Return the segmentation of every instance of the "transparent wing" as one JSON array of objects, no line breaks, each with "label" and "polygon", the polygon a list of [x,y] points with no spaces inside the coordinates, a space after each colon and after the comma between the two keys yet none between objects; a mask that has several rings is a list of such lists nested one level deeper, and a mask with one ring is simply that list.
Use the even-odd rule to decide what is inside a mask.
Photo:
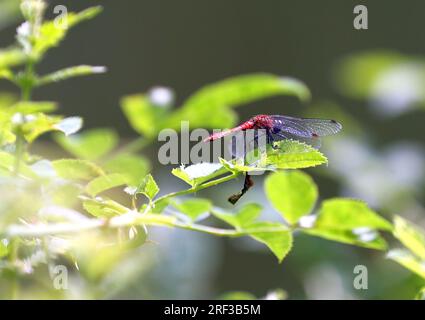
[{"label": "transparent wing", "polygon": [[324,136],[332,135],[338,133],[342,128],[341,124],[333,120],[318,119],[304,118],[296,118],[287,116],[275,115],[277,116],[272,116],[273,120],[273,125],[272,134],[289,134],[296,137],[305,138],[316,138]]},{"label": "transparent wing", "polygon": [[273,141],[278,141],[287,139],[288,140],[294,140],[305,143],[313,147],[314,148],[319,149],[321,146],[321,141],[320,137],[308,137],[310,138],[304,137],[300,137],[302,136],[292,134],[288,132],[281,131],[281,132],[273,134],[272,133],[272,137]]},{"label": "transparent wing", "polygon": [[232,136],[228,147],[231,155],[236,158],[243,158],[247,154],[258,148],[265,150],[267,142],[268,143],[266,131],[265,129],[251,129],[239,133]]}]

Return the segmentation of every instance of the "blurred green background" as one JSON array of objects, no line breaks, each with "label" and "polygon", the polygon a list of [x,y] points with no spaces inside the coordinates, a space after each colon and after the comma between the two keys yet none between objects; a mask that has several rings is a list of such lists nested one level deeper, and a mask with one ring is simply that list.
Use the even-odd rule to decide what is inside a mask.
[{"label": "blurred green background", "polygon": [[[119,99],[124,95],[144,91],[159,85],[173,88],[178,103],[203,85],[234,75],[255,72],[266,72],[296,77],[305,82],[312,91],[313,101],[309,106],[303,106],[293,97],[276,97],[236,109],[242,120],[260,113],[326,117],[331,116],[342,122],[346,130],[340,138],[324,143],[324,150],[330,159],[328,168],[309,170],[318,184],[322,198],[342,195],[362,198],[384,215],[399,214],[425,226],[424,191],[424,139],[425,45],[420,34],[425,28],[425,3],[421,1],[348,1],[330,0],[204,1],[194,0],[88,1],[50,1],[48,16],[53,17],[52,7],[57,4],[66,5],[70,11],[79,11],[91,5],[102,4],[106,10],[97,19],[73,30],[63,44],[48,55],[37,71],[46,73],[71,64],[106,65],[110,72],[101,76],[75,79],[35,91],[34,99],[59,101],[61,112],[67,115],[81,115],[85,120],[85,128],[100,127],[115,127],[124,139],[135,137],[119,107]],[[137,261],[138,268],[127,269],[130,280],[110,295],[116,298],[214,298],[228,291],[241,290],[263,297],[269,290],[281,288],[287,291],[290,299],[351,298],[412,298],[421,286],[418,278],[385,258],[383,253],[298,235],[295,239],[295,248],[281,265],[267,250],[245,239],[224,239],[177,230],[157,230],[152,236],[158,243],[143,247]],[[153,172],[164,192],[175,190],[184,186],[170,174],[170,168],[157,165],[157,145],[144,152],[154,164]],[[12,43],[20,17],[12,19],[14,10],[6,15],[0,14],[0,48]],[[199,195],[213,197],[216,204],[231,208],[226,201],[227,196],[240,188],[241,180],[215,190],[208,190]],[[353,7],[359,3],[366,4],[369,12],[369,30],[353,29]],[[367,266],[369,271],[369,290],[354,290],[352,283],[354,278],[353,267],[359,264]],[[266,201],[258,178],[256,187],[241,202],[257,201],[265,205],[265,212],[269,218],[277,215]],[[396,81],[389,83],[379,82],[383,72],[388,72]],[[16,90],[1,82],[0,91]]]}]

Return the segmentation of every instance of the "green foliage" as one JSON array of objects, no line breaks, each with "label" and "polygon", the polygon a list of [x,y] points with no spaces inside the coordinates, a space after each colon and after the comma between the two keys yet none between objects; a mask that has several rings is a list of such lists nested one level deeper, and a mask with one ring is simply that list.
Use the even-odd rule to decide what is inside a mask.
[{"label": "green foliage", "polygon": [[47,75],[45,75],[38,80],[37,85],[39,86],[61,81],[71,78],[76,77],[89,75],[94,74],[102,73],[106,72],[106,68],[101,66],[95,67],[97,66],[80,65],[82,66],[77,66],[65,68],[66,69],[59,70]]},{"label": "green foliage", "polygon": [[315,226],[319,228],[345,229],[365,228],[369,228],[392,231],[392,225],[368,207],[366,203],[358,200],[336,198],[324,201],[319,211],[317,220]]},{"label": "green foliage", "polygon": [[180,202],[172,201],[171,205],[180,212],[189,217],[191,221],[196,221],[205,214],[209,214],[212,208],[212,204],[209,200],[197,198],[198,199],[191,199]]},{"label": "green foliage", "polygon": [[62,135],[56,135],[54,136],[57,143],[64,149],[74,156],[78,158],[89,160],[96,160],[102,158],[111,151],[118,144],[118,137],[115,131],[110,129],[99,129],[86,130],[85,132],[67,137]]},{"label": "green foliage", "polygon": [[68,30],[83,21],[91,19],[98,15],[103,9],[100,6],[89,8],[79,13],[69,13],[65,22],[60,26],[57,25],[55,21],[48,21],[43,23],[39,28],[38,32],[32,35],[31,37],[26,40],[29,41],[31,46],[31,51],[30,55],[32,59],[38,60],[41,59],[46,52],[48,50],[59,45],[61,41],[65,38]]},{"label": "green foliage", "polygon": [[286,140],[276,143],[277,149],[271,149],[267,155],[267,165],[279,169],[299,169],[304,168],[313,167],[327,163],[327,158],[320,152],[316,149],[308,145],[301,142],[288,140]]},{"label": "green foliage", "polygon": [[393,234],[407,249],[393,249],[388,252],[387,257],[420,276],[425,280],[425,232],[415,225],[399,216],[395,216]]},{"label": "green foliage", "polygon": [[322,204],[319,210],[313,227],[302,229],[305,233],[327,239],[379,250],[384,250],[388,247],[385,241],[380,235],[378,230],[392,231],[392,226],[389,222],[382,218],[373,211],[363,202],[357,200],[338,198],[333,199],[325,200]]},{"label": "green foliage", "polygon": [[406,220],[399,216],[395,216],[394,221],[394,226],[393,235],[406,247],[420,259],[425,260],[425,232],[418,227],[412,224]]},{"label": "green foliage", "polygon": [[108,172],[113,173],[118,173],[124,175],[129,184],[134,186],[138,184],[149,171],[150,167],[148,160],[141,156],[129,154],[118,154],[104,163],[104,167]]},{"label": "green foliage", "polygon": [[290,229],[283,224],[279,223],[264,221],[258,221],[256,220],[262,209],[258,204],[249,204],[241,208],[241,210],[235,214],[227,213],[216,209],[212,210],[212,214],[219,219],[229,224],[242,234],[248,235],[254,239],[265,244],[275,255],[278,259],[280,263],[289,252],[292,246],[292,234]]},{"label": "green foliage", "polygon": [[349,56],[340,62],[336,69],[337,84],[341,91],[350,96],[356,98],[365,98],[369,96],[373,87],[373,85],[379,76],[390,67],[398,63],[403,62],[403,58],[400,54],[382,51],[375,52],[367,52]]},{"label": "green foliage", "polygon": [[126,177],[120,174],[114,173],[115,174],[103,175],[102,175],[94,179],[88,183],[86,187],[86,191],[90,196],[94,197],[100,193],[106,190],[108,190],[118,186],[127,184],[127,180]]},{"label": "green foliage", "polygon": [[135,131],[149,139],[153,139],[161,129],[168,128],[179,130],[182,121],[188,121],[191,127],[218,128],[232,127],[236,122],[237,118],[232,108],[264,98],[277,95],[288,95],[295,96],[304,102],[310,98],[310,93],[307,87],[301,82],[295,79],[266,74],[250,74],[241,76],[236,76],[207,86],[196,92],[185,101],[181,107],[175,110],[171,110],[166,106],[157,106],[148,95],[140,94],[124,97],[121,102],[122,109],[132,127]]},{"label": "green foliage", "polygon": [[[282,262],[292,248],[294,235],[299,231],[317,237],[368,248],[384,250],[388,246],[380,232],[391,232],[406,248],[389,250],[388,257],[424,278],[425,236],[421,230],[400,217],[395,217],[394,226],[361,201],[350,199],[336,198],[324,200],[314,212],[319,195],[318,189],[312,178],[304,172],[289,169],[302,169],[327,164],[327,158],[316,149],[302,142],[285,140],[268,147],[264,152],[254,151],[243,159],[220,159],[220,163],[200,163],[173,169],[171,174],[189,184],[188,188],[159,196],[160,188],[150,173],[150,162],[137,153],[155,140],[159,132],[165,128],[179,129],[182,121],[189,121],[192,127],[220,128],[233,126],[238,121],[233,108],[265,98],[280,95],[290,95],[306,102],[310,96],[308,88],[299,80],[268,74],[251,74],[233,77],[205,86],[193,94],[179,108],[171,109],[171,100],[162,105],[149,94],[139,94],[123,97],[121,107],[131,126],[141,137],[118,148],[119,138],[115,131],[110,129],[91,129],[76,135],[84,123],[80,117],[65,117],[52,113],[56,111],[56,103],[31,100],[32,91],[37,87],[79,76],[105,72],[104,68],[84,65],[62,69],[43,76],[36,74],[35,69],[48,50],[59,45],[71,27],[94,17],[101,11],[101,7],[93,7],[78,13],[70,13],[66,22],[44,21],[45,1],[25,0],[26,5],[22,9],[26,21],[18,28],[17,43],[0,51],[0,79],[16,84],[21,92],[21,100],[8,95],[0,95],[0,179],[8,191],[0,206],[0,271],[11,270],[17,279],[22,273],[41,272],[37,264],[50,262],[61,257],[75,264],[87,283],[95,283],[100,292],[111,273],[137,253],[134,249],[149,241],[149,228],[153,226],[184,229],[217,236],[248,237],[263,244]],[[215,206],[211,200],[196,197],[181,199],[207,188],[212,188],[254,171],[268,174],[263,189],[282,222],[264,221],[261,217],[262,206],[255,203],[246,204],[233,211]],[[55,142],[75,158],[52,160],[31,154],[29,148],[42,134],[53,131]],[[364,87],[355,87],[352,94],[364,94]],[[239,293],[232,296],[252,299],[251,295]],[[41,253],[45,258],[35,262],[33,258]],[[376,70],[368,70],[370,79]],[[115,193],[117,187],[126,192]],[[208,223],[201,222],[208,216]]]},{"label": "green foliage", "polygon": [[268,176],[265,182],[265,190],[268,198],[276,210],[280,212],[285,219],[291,224],[296,224],[301,216],[309,214],[313,208],[318,198],[318,190],[311,177],[304,173],[299,171],[287,171],[285,172],[277,172]]},{"label": "green foliage", "polygon": [[152,139],[156,136],[161,127],[159,126],[165,117],[167,112],[165,108],[158,107],[154,106],[148,98],[144,95],[134,95],[132,96],[128,96],[122,99],[121,103],[122,109],[130,124],[135,131],[140,134]]},{"label": "green foliage", "polygon": [[156,196],[159,191],[159,188],[157,184],[153,178],[151,174],[148,174],[140,183],[137,187],[134,193],[134,195],[141,194],[145,195],[149,200],[151,200]]},{"label": "green foliage", "polygon": [[220,164],[214,163],[200,163],[184,167],[176,168],[172,170],[172,174],[181,179],[193,187],[195,187],[201,184],[218,176],[225,174],[228,170]]},{"label": "green foliage", "polygon": [[73,180],[91,180],[99,176],[104,175],[104,171],[99,167],[95,164],[91,162],[86,160],[74,159],[59,159],[52,162],[53,167],[59,177],[66,179]]}]

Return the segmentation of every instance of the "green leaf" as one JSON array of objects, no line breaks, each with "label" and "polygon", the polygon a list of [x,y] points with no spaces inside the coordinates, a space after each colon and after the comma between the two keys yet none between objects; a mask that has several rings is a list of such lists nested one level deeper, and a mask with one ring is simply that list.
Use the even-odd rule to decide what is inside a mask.
[{"label": "green leaf", "polygon": [[393,249],[388,252],[387,258],[392,260],[418,275],[424,279],[425,279],[425,266],[424,261],[420,259],[407,250],[403,249]]},{"label": "green leaf", "polygon": [[68,159],[62,159],[58,160],[52,161],[53,168],[56,170],[57,175],[65,179],[74,180],[91,180],[99,176],[104,175],[103,170],[92,162],[86,160]]},{"label": "green leaf", "polygon": [[32,55],[34,59],[40,59],[48,49],[58,46],[60,42],[64,39],[68,30],[72,27],[85,20],[91,19],[98,15],[102,11],[102,7],[96,6],[87,9],[79,13],[75,13],[71,12],[67,14],[67,28],[58,26],[56,25],[55,21],[48,21],[42,24],[40,28],[38,36],[36,36],[33,42]]},{"label": "green leaf", "polygon": [[248,292],[242,291],[232,291],[221,295],[221,296],[218,297],[218,300],[256,300],[256,297],[252,294]]},{"label": "green leaf", "polygon": [[325,229],[350,230],[361,228],[379,229],[383,230],[392,231],[392,224],[380,216],[368,207],[367,204],[359,200],[339,198],[334,198],[323,201],[315,225],[316,228]]},{"label": "green leaf", "polygon": [[115,174],[104,175],[100,176],[89,182],[87,186],[86,187],[86,192],[92,196],[93,197],[104,191],[121,185],[125,185],[127,182],[127,180],[125,176],[120,174],[115,173]]},{"label": "green leaf", "polygon": [[254,203],[250,203],[246,204],[235,214],[225,212],[217,208],[213,208],[211,212],[214,216],[223,221],[234,227],[238,230],[242,230],[244,226],[248,225],[258,218],[263,208],[258,204]]},{"label": "green leaf", "polygon": [[139,194],[139,193],[143,194],[151,200],[156,196],[159,191],[159,187],[158,186],[151,174],[148,174],[142,181],[138,186],[135,192],[135,194]]},{"label": "green leaf", "polygon": [[346,57],[336,66],[336,83],[341,91],[348,96],[355,98],[365,98],[369,96],[374,89],[374,85],[379,76],[390,68],[406,61],[404,57],[398,53],[386,51],[377,51],[373,52],[367,51],[368,52],[357,53]]},{"label": "green leaf", "polygon": [[139,94],[140,95],[133,95],[125,97],[121,100],[121,106],[124,113],[131,126],[136,132],[149,138],[156,138],[157,134],[159,130],[159,124],[163,121],[165,116],[167,112],[167,109],[153,105],[147,96]]},{"label": "green leaf", "polygon": [[267,165],[277,169],[298,169],[312,167],[327,163],[327,159],[321,152],[309,145],[298,141],[288,140],[283,140],[274,144],[276,149],[269,148],[267,154],[266,163]]},{"label": "green leaf", "polygon": [[265,191],[269,200],[277,211],[291,224],[296,224],[301,216],[309,214],[312,210],[318,198],[318,189],[311,177],[305,173],[298,171],[284,171],[274,173],[268,176],[265,181]]},{"label": "green leaf", "polygon": [[414,254],[420,259],[425,260],[425,235],[424,231],[417,226],[413,224],[399,216],[395,216],[394,221],[394,227],[393,234],[396,238],[402,242],[405,247],[406,247]]},{"label": "green leaf", "polygon": [[265,244],[274,254],[278,259],[280,263],[288,253],[292,247],[292,232],[283,225],[279,223],[271,222],[254,222],[250,224],[245,226],[243,230],[256,240]]},{"label": "green leaf", "polygon": [[26,115],[38,113],[47,113],[55,111],[57,108],[57,104],[53,102],[32,102],[26,101],[28,102],[19,102],[15,104],[9,108],[7,109],[12,113],[20,113]]},{"label": "green leaf", "polygon": [[130,154],[119,154],[104,164],[104,168],[111,173],[119,173],[126,176],[129,185],[137,186],[150,170],[150,165],[148,160],[144,157]]},{"label": "green leaf", "polygon": [[15,80],[14,79],[14,76],[12,71],[8,69],[0,69],[0,79],[5,79],[11,81]]},{"label": "green leaf", "polygon": [[[62,121],[62,118],[58,116],[49,116],[43,113],[38,113],[25,117],[25,121],[21,125],[24,136],[27,142],[31,143],[44,133],[52,131],[57,131],[61,129],[54,127]],[[23,121],[19,119],[20,123]]]},{"label": "green leaf", "polygon": [[421,288],[415,297],[415,300],[425,300],[425,287]]},{"label": "green leaf", "polygon": [[206,106],[212,109],[219,107],[231,107],[255,101],[264,98],[276,95],[293,95],[304,101],[310,99],[310,94],[308,88],[301,82],[295,79],[286,77],[281,77],[270,74],[261,73],[257,74],[251,74],[236,76],[207,85],[196,92],[183,104],[183,108],[190,108],[197,109]]},{"label": "green leaf", "polygon": [[279,95],[292,95],[297,97],[304,101],[310,99],[310,93],[307,87],[302,83],[296,79],[263,73],[250,74],[233,77],[205,86],[196,92],[184,102],[183,106],[175,112],[164,126],[175,129],[180,128],[180,121],[185,120],[190,121],[191,127],[217,128],[232,127],[235,123],[237,119],[236,115],[230,108],[249,103],[268,97]]},{"label": "green leaf", "polygon": [[84,209],[92,215],[96,217],[103,218],[108,218],[127,213],[129,209],[115,201],[109,199],[105,199],[98,197],[95,199],[87,199],[83,201],[83,205]]},{"label": "green leaf", "polygon": [[[0,168],[5,170],[9,173],[12,174],[14,171],[16,163],[16,160],[15,156],[11,154],[6,152],[0,151]],[[26,177],[33,178],[33,179],[37,178],[37,176],[32,169],[23,162],[20,165],[20,174]]]},{"label": "green leaf", "polygon": [[106,67],[100,66],[95,66],[81,65],[77,66],[70,67],[56,71],[50,74],[44,76],[38,79],[37,85],[43,85],[51,83],[65,80],[70,78],[88,75],[95,74],[106,73]]},{"label": "green leaf", "polygon": [[7,256],[9,253],[8,247],[4,244],[2,240],[0,240],[0,258]]},{"label": "green leaf", "polygon": [[6,49],[1,49],[0,52],[0,70],[8,69],[9,68],[22,64],[26,61],[26,57],[24,53],[20,49],[16,48],[10,48]]},{"label": "green leaf", "polygon": [[115,131],[111,129],[92,129],[79,134],[68,137],[61,135],[55,135],[54,137],[56,142],[63,148],[71,154],[78,158],[81,158],[89,160],[96,160],[104,156],[112,150],[118,144],[118,137]]},{"label": "green leaf", "polygon": [[185,215],[190,218],[191,221],[196,221],[202,216],[209,213],[212,207],[210,200],[197,198],[195,199],[191,199],[181,202],[172,201],[171,205]]},{"label": "green leaf", "polygon": [[350,230],[331,229],[317,228],[306,229],[302,228],[301,231],[305,233],[310,235],[315,236],[329,240],[349,244],[359,246],[371,249],[381,250],[385,250],[387,247],[387,243],[379,234],[376,230],[364,230],[364,233],[357,233],[357,234]]},{"label": "green leaf", "polygon": [[187,167],[182,166],[179,168],[175,168],[172,170],[172,174],[181,179],[193,187],[197,186],[203,183],[216,177],[224,174],[229,171],[221,164],[217,163],[199,163],[197,164],[191,165]]}]

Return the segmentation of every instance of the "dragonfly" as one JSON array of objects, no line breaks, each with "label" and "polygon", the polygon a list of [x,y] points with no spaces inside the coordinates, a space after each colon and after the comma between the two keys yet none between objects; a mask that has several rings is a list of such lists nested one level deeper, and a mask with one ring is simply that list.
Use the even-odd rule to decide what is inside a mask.
[{"label": "dragonfly", "polygon": [[[342,129],[342,125],[337,121],[330,119],[304,118],[299,118],[281,115],[269,115],[261,114],[253,117],[236,127],[212,134],[203,140],[206,142],[210,142],[230,135],[249,130],[260,130],[266,134],[266,143],[274,147],[274,142],[287,139],[295,140],[306,143],[316,148],[320,148],[320,137],[337,134]],[[250,175],[246,173],[244,185],[241,191],[237,194],[230,196],[228,201],[234,204],[252,187],[254,183]]]}]

